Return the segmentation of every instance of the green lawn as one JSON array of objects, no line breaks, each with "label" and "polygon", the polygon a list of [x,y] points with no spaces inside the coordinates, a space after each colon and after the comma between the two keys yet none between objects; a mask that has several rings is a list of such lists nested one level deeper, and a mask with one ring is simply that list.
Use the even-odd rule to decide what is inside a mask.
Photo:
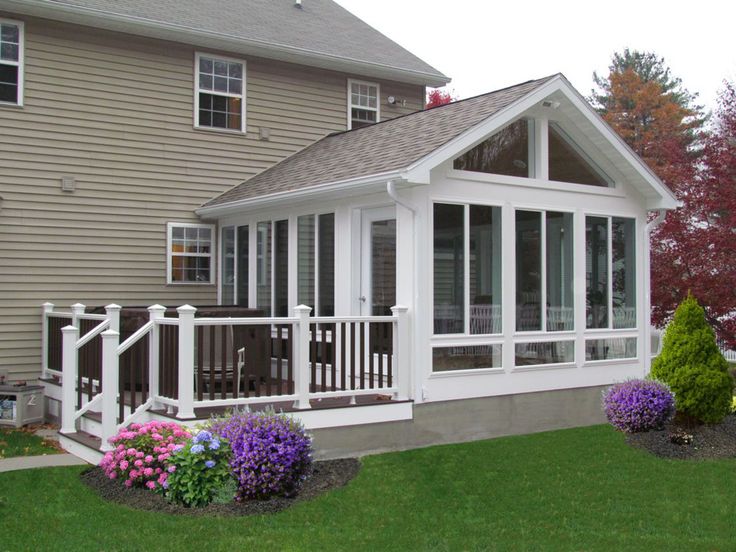
[{"label": "green lawn", "polygon": [[78,481],[79,467],[0,473],[3,525],[1,550],[172,550],[185,546],[187,550],[581,550],[734,550],[736,546],[736,460],[685,462],[661,460],[625,446],[622,436],[605,425],[365,457],[362,472],[346,487],[276,515],[246,518],[192,518],[140,512],[103,502]]},{"label": "green lawn", "polygon": [[[13,429],[0,429],[0,459],[21,456],[29,456],[60,453],[58,449],[47,443],[40,437],[27,430]],[[2,543],[0,540],[0,551]]]}]

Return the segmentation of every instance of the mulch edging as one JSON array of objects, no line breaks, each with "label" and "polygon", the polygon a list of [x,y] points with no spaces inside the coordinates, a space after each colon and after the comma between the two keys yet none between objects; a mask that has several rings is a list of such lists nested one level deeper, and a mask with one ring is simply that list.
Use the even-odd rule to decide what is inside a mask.
[{"label": "mulch edging", "polygon": [[[688,426],[670,422],[663,430],[631,434],[626,435],[626,440],[629,445],[645,450],[659,457],[671,459],[690,460],[697,460],[727,458],[736,458],[736,415],[731,415],[726,417],[722,423],[714,425],[702,425]],[[682,431],[693,436],[692,443],[679,445],[671,442],[670,435],[675,431]]]},{"label": "mulch edging", "polygon": [[205,516],[242,516],[274,513],[281,511],[301,502],[310,500],[330,490],[344,486],[357,475],[360,468],[360,461],[354,458],[314,462],[309,477],[304,481],[298,494],[294,498],[276,497],[266,500],[255,500],[239,503],[213,504],[200,508],[190,508],[170,503],[161,495],[143,488],[127,488],[118,480],[110,480],[98,466],[81,473],[81,481],[94,490],[102,499],[135,509],[182,515]]}]

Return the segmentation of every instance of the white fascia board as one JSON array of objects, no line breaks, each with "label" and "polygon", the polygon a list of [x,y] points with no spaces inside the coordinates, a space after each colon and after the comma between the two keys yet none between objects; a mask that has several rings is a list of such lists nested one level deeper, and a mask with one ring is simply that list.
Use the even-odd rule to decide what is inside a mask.
[{"label": "white fascia board", "polygon": [[19,14],[28,15],[125,33],[189,44],[195,46],[222,50],[238,54],[254,56],[376,78],[434,87],[445,86],[451,79],[440,73],[431,73],[333,55],[312,50],[193,28],[181,25],[169,24],[138,17],[110,13],[89,8],[56,4],[47,0],[0,0],[0,9]]},{"label": "white fascia board", "polygon": [[202,219],[220,218],[234,213],[258,210],[286,202],[290,204],[300,201],[307,201],[334,194],[343,194],[347,191],[354,191],[360,189],[365,190],[375,187],[381,191],[385,191],[387,180],[404,180],[403,172],[391,171],[393,172],[382,173],[345,180],[320,184],[302,189],[286,191],[252,198],[248,198],[211,206],[203,206],[194,211]]},{"label": "white fascia board", "polygon": [[521,115],[555,92],[561,92],[577,109],[610,143],[615,150],[629,163],[657,195],[646,204],[649,209],[674,209],[679,206],[679,202],[672,192],[605,121],[595,111],[590,105],[572,86],[563,75],[559,74],[525,96],[510,104],[492,116],[466,131],[456,138],[435,150],[406,169],[406,176],[412,182],[428,184],[430,180],[430,171],[447,160],[456,157],[475,144]]}]

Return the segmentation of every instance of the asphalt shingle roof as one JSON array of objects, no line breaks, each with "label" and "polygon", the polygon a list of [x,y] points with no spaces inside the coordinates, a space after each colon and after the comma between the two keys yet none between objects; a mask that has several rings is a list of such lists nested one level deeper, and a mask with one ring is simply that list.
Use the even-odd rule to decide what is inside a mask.
[{"label": "asphalt shingle roof", "polygon": [[550,76],[424,111],[420,111],[359,129],[329,135],[208,202],[203,206],[208,207],[283,192],[294,191],[371,175],[403,170],[469,129],[538,88],[555,76]]},{"label": "asphalt shingle roof", "polygon": [[428,74],[447,80],[444,75],[331,0],[302,0],[302,8],[296,8],[294,0],[45,0],[46,4],[87,10],[187,29],[215,33],[237,39],[260,42],[268,45],[296,48],[318,54]]}]

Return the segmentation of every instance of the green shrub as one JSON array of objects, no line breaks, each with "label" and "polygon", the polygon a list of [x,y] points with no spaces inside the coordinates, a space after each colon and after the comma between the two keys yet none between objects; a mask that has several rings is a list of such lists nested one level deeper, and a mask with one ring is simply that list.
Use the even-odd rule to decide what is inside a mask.
[{"label": "green shrub", "polygon": [[713,331],[706,321],[704,311],[695,298],[690,295],[678,306],[672,321],[664,332],[662,352],[652,363],[651,376],[668,384],[675,395],[677,412],[707,423],[718,423],[730,412],[733,387],[733,381],[728,372],[728,364],[718,348]]}]

